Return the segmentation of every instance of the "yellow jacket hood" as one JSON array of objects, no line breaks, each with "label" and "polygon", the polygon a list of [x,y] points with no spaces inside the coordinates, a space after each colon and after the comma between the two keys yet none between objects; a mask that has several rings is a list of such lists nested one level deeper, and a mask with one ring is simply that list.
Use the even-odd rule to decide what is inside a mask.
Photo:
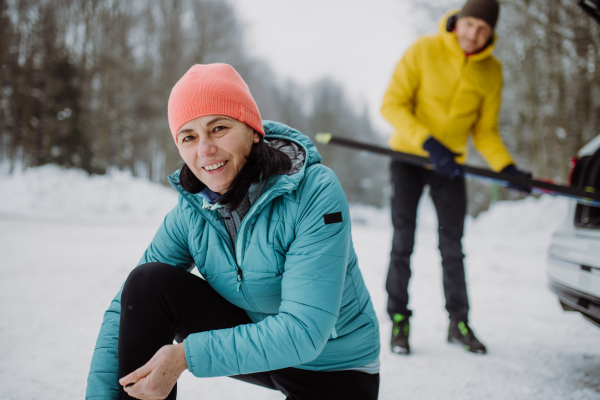
[{"label": "yellow jacket hood", "polygon": [[[459,45],[455,33],[447,31],[448,24],[448,20],[459,13],[461,9],[454,9],[447,12],[438,22],[438,29],[443,41],[448,48],[459,57],[466,57]],[[492,56],[497,38],[497,36],[494,31],[491,43],[488,44],[484,49],[477,53],[472,54],[468,56],[471,61],[480,61]]]}]

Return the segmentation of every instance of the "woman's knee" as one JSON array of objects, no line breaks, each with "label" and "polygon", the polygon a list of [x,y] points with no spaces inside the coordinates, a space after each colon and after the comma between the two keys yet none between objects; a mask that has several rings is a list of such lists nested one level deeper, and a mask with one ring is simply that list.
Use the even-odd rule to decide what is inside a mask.
[{"label": "woman's knee", "polygon": [[166,264],[157,262],[153,262],[151,263],[141,264],[131,271],[123,287],[122,297],[154,294],[158,292],[159,288],[164,287],[165,283],[169,282],[173,276],[182,272],[181,268]]}]

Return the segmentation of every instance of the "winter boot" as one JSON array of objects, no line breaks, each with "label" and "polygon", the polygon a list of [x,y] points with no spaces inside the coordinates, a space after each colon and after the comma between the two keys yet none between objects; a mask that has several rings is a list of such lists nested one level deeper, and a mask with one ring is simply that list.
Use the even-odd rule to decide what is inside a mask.
[{"label": "winter boot", "polygon": [[485,346],[477,339],[472,330],[467,323],[463,321],[451,320],[449,325],[448,338],[448,343],[456,344],[462,347],[467,351],[480,354],[485,354],[487,351]]},{"label": "winter boot", "polygon": [[393,326],[390,345],[391,345],[391,350],[393,353],[406,355],[410,353],[410,348],[408,340],[409,336],[410,328],[409,318],[401,314],[394,314],[393,319]]}]

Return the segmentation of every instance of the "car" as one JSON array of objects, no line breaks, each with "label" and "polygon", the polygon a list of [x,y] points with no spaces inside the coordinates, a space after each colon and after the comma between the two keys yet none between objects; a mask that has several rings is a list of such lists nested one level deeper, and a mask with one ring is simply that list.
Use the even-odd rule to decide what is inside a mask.
[{"label": "car", "polygon": [[[600,207],[586,204],[582,204],[572,201],[569,206],[569,212],[566,220],[553,235],[547,256],[547,273],[549,280],[549,287],[557,296],[563,310],[579,312],[592,323],[600,328]],[[569,178],[569,186],[578,188],[590,192],[600,192],[600,134],[582,148],[578,153],[577,157],[571,158],[571,172]],[[600,0],[578,0],[579,6],[597,22],[600,23]]]},{"label": "car", "polygon": [[[564,311],[578,311],[591,322],[600,327],[600,207],[578,203],[572,201],[569,206],[569,210],[567,219],[552,236],[547,258],[547,272],[550,288],[557,296]],[[570,186],[575,187],[589,191],[600,192],[600,135],[598,135],[578,152],[578,156],[571,160]]]}]

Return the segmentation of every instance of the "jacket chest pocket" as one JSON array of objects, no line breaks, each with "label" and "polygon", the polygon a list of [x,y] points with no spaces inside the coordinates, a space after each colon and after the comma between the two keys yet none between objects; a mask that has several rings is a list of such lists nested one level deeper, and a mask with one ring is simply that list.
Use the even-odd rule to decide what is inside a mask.
[{"label": "jacket chest pocket", "polygon": [[278,274],[283,274],[286,257],[286,255],[285,251],[282,247],[278,246],[274,246],[272,249],[272,253],[273,265],[274,265],[276,269]]},{"label": "jacket chest pocket", "polygon": [[273,263],[277,269],[278,273],[282,274],[284,271],[284,267],[286,259],[286,255],[295,237],[294,229],[293,225],[281,221],[271,238],[269,245],[271,251]]}]

